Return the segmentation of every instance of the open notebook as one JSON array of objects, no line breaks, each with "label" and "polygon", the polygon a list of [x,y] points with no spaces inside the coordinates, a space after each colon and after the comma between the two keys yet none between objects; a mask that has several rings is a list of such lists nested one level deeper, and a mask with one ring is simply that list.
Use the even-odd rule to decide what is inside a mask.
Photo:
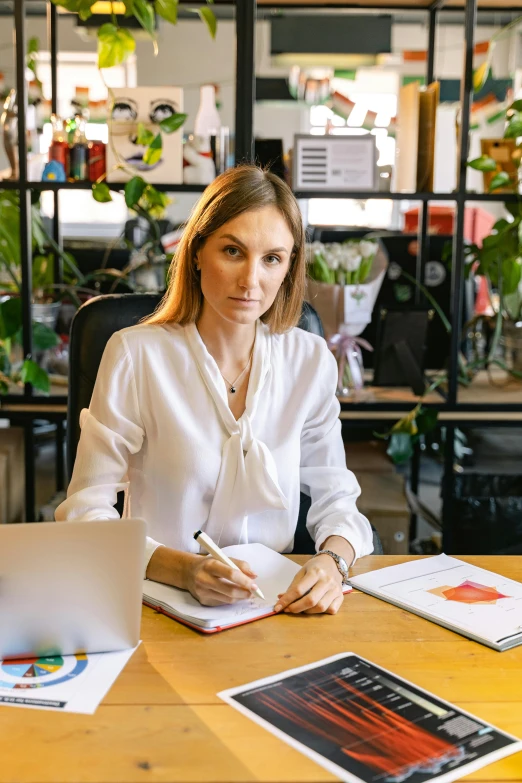
[{"label": "open notebook", "polygon": [[[216,607],[202,606],[189,592],[149,580],[143,580],[143,603],[179,621],[206,633],[216,632],[271,615],[279,593],[285,592],[301,566],[259,543],[224,547],[222,551],[229,557],[247,561],[258,576],[255,581],[265,596],[265,601],[255,596],[233,604]],[[350,591],[348,586],[344,591]]]},{"label": "open notebook", "polygon": [[442,554],[373,571],[350,579],[351,584],[358,589],[391,603],[499,651],[503,651],[522,644],[522,584],[497,574]]}]

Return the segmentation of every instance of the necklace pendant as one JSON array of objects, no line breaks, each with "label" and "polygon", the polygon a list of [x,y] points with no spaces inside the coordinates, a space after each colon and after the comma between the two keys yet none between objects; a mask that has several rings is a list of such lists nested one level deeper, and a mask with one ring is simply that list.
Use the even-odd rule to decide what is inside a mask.
[{"label": "necklace pendant", "polygon": [[229,393],[236,393],[236,390],[234,386],[231,386],[229,391],[231,392]]}]

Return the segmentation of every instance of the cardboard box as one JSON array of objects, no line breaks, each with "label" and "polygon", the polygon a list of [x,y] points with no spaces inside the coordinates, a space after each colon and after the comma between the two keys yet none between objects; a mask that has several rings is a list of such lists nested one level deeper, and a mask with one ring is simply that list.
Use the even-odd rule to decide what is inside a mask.
[{"label": "cardboard box", "polygon": [[22,428],[15,427],[0,428],[0,455],[6,458],[6,467],[5,488],[0,483],[0,496],[5,498],[5,517],[2,521],[9,523],[20,522],[24,521],[24,486],[25,472],[24,449],[24,432]]},{"label": "cardboard box", "polygon": [[362,471],[382,473],[395,473],[395,467],[386,453],[388,444],[381,440],[377,441],[351,442],[345,442],[346,463],[348,468],[357,475]]},{"label": "cardboard box", "polygon": [[395,472],[384,472],[378,473],[354,470],[356,477],[361,487],[361,495],[357,502],[358,509],[366,516],[376,529],[379,534],[383,546],[384,554],[408,554],[409,544],[410,513],[404,490],[404,478]]}]

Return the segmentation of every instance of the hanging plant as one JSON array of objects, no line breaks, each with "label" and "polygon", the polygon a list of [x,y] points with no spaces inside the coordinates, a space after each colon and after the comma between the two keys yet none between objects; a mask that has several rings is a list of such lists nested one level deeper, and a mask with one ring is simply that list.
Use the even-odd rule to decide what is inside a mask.
[{"label": "hanging plant", "polygon": [[[114,67],[123,63],[135,51],[136,41],[131,31],[119,25],[117,13],[112,13],[110,22],[103,24],[98,31],[98,67],[101,69]],[[174,26],[178,20],[178,0],[123,0],[126,17],[134,17],[149,36],[156,55],[158,51],[155,14]],[[168,198],[150,185],[145,184],[140,195],[147,194],[147,198],[141,201],[135,197],[136,181],[145,182],[141,177],[133,177],[124,187],[127,206],[144,216],[155,231],[157,226],[154,213],[158,214],[169,202]],[[143,161],[151,165],[160,158],[163,146],[162,133],[170,134],[180,130],[188,115],[181,113],[175,113],[159,123],[160,132],[156,136],[142,126],[138,130],[140,141],[146,148]],[[88,19],[92,14],[92,8],[97,0],[52,0],[53,4],[79,15],[82,20]],[[214,40],[217,30],[217,21],[211,6],[215,0],[206,0],[206,5],[196,8],[187,8],[189,12],[198,15]],[[103,203],[112,201],[111,190],[105,182],[106,173],[92,185],[93,198],[97,201]],[[113,148],[118,163],[115,169],[131,171]],[[154,210],[146,209],[149,202]]]}]

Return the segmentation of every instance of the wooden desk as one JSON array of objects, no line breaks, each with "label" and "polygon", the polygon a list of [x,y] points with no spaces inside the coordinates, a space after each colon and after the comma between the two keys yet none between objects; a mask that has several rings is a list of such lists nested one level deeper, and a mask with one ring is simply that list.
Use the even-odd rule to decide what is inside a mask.
[{"label": "wooden desk", "polygon": [[[0,783],[124,783],[194,781],[222,783],[233,781],[314,782],[336,780],[333,776],[219,700],[215,694],[221,690],[345,651],[358,653],[509,732],[522,738],[522,646],[501,654],[365,594],[355,592],[347,596],[338,616],[277,616],[209,637],[205,637],[145,607],[143,612],[142,643],[93,717],[0,707]],[[472,774],[466,780],[494,783],[522,781],[522,752]],[[465,559],[513,578],[521,578],[522,557],[471,557]],[[408,560],[399,556],[378,556],[361,559],[353,570],[357,573]]]}]

